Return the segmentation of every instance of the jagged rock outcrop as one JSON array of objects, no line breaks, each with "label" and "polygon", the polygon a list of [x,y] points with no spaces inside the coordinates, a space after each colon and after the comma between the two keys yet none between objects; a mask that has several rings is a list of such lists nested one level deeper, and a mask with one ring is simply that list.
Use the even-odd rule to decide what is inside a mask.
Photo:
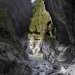
[{"label": "jagged rock outcrop", "polygon": [[[54,25],[56,28],[56,37],[57,43],[55,45],[55,50],[59,51],[58,58],[58,59],[62,65],[66,68],[68,68],[73,61],[74,61],[75,57],[74,53],[75,55],[75,28],[74,23],[75,25],[74,19],[75,21],[75,15],[74,17],[75,13],[75,9],[74,11],[75,3],[73,0],[45,0],[45,5],[46,9],[50,14],[52,18]],[[72,72],[71,74],[69,73],[70,74],[66,73],[69,75],[74,75],[74,71],[73,69],[73,74]],[[73,66],[71,67],[73,68]]]},{"label": "jagged rock outcrop", "polygon": [[[28,41],[28,45],[26,51],[28,53],[30,62],[32,64],[30,64],[32,67],[32,75],[49,75],[47,74],[51,73],[55,71],[52,66],[50,62],[47,60],[50,52],[50,48],[51,44],[49,41],[43,40],[44,39],[40,37],[39,39],[35,39],[34,37],[30,37]],[[53,59],[53,57],[51,57],[51,59],[49,60],[52,61],[54,60],[50,60]],[[52,55],[51,53],[50,56],[53,56]]]}]

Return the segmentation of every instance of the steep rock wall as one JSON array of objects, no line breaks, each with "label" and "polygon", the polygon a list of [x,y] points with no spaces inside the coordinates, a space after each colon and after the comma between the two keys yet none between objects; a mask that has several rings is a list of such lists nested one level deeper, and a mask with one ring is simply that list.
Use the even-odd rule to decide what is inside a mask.
[{"label": "steep rock wall", "polygon": [[65,0],[59,0],[61,1],[57,0],[56,1],[52,0],[45,0],[45,3],[47,11],[51,14],[52,19],[57,31],[57,40],[61,43],[68,43],[66,42],[70,43],[68,42],[74,43],[75,42],[74,39],[75,41],[74,29],[75,31],[74,27],[75,29],[74,24],[74,2],[70,0],[69,1]]},{"label": "steep rock wall", "polygon": [[[68,68],[73,61],[74,61],[75,57],[74,52],[75,54],[75,25],[74,27],[75,24],[74,19],[75,21],[75,16],[74,18],[75,12],[74,8],[75,6],[75,2],[72,0],[45,0],[45,5],[46,9],[50,14],[52,18],[54,25],[56,28],[56,41],[57,39],[58,43],[56,43],[55,49],[59,51],[58,58],[58,59],[62,64],[65,68]],[[73,70],[73,74],[71,72],[67,74],[69,74],[74,75],[74,70]],[[73,67],[71,68],[73,69]]]},{"label": "steep rock wall", "polygon": [[24,33],[28,32],[29,25],[31,16],[32,16],[32,11],[33,7],[31,3],[31,0],[11,0],[13,1],[9,0],[5,1],[7,0],[0,0],[0,7],[1,9],[0,10],[4,11],[5,9],[5,12],[8,14],[6,14],[9,19],[11,22],[11,23],[15,29],[15,30],[18,36],[19,34],[21,36],[22,35],[23,37]]}]

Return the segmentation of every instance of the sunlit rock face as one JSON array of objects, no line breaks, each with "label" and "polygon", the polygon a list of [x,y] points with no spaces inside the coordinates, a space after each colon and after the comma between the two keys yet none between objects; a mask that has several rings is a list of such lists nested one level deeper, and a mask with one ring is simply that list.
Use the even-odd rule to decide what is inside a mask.
[{"label": "sunlit rock face", "polygon": [[13,1],[9,0],[5,1],[7,0],[0,0],[0,8],[4,10],[5,8],[8,12],[7,11],[7,15],[9,18],[13,26],[14,27],[17,34],[18,35],[22,36],[20,35],[22,35],[23,37],[24,33],[28,32],[29,28],[30,19],[32,16],[32,12],[33,8],[32,5],[31,0],[11,0]]},{"label": "sunlit rock face", "polygon": [[49,42],[49,38],[48,40],[44,39],[41,37],[40,37],[37,39],[35,39],[35,38],[31,36],[28,40],[28,41],[29,42],[25,41],[26,43],[24,44],[28,43],[26,50],[27,54],[29,55],[29,59],[31,66],[32,71],[32,75],[38,75],[36,74],[43,75],[64,75],[62,74],[66,72],[66,71],[63,66],[60,66],[59,62],[57,60],[57,55],[55,54],[55,50],[54,50],[52,45],[50,41]]},{"label": "sunlit rock face", "polygon": [[66,75],[75,75],[75,64],[73,65],[71,65],[68,69]]},{"label": "sunlit rock face", "polygon": [[[46,57],[47,58],[52,48],[52,45],[51,42],[49,40],[44,40],[41,36],[39,39],[36,39],[34,37],[30,37],[28,41],[28,46],[27,46],[27,50],[26,50],[28,52],[29,51],[29,54],[32,51],[32,54],[36,54],[40,52],[42,52]],[[30,50],[30,51],[29,50]]]},{"label": "sunlit rock face", "polygon": [[40,50],[42,46],[42,38],[38,39],[36,39],[32,37],[30,37],[28,41],[27,50],[26,48],[27,53],[32,54],[30,53],[34,54],[37,54]]},{"label": "sunlit rock face", "polygon": [[[53,46],[51,43],[48,39],[47,40],[46,39],[44,39],[41,37],[42,38],[36,39],[34,37],[30,37],[27,43],[28,45],[27,45],[27,48],[26,51],[28,54],[31,54],[31,55],[37,55],[40,54],[42,56],[42,58],[44,58],[46,60],[50,61],[51,64],[53,64],[55,61],[57,56],[55,53],[55,51],[54,52]],[[25,41],[26,42],[26,41]],[[26,43],[25,43],[26,44]],[[25,45],[24,45],[25,46]]]},{"label": "sunlit rock face", "polygon": [[44,38],[35,39],[34,37],[30,37],[28,41],[28,46],[26,52],[28,53],[31,65],[32,69],[32,75],[39,75],[37,74],[42,75],[46,75],[54,71],[53,67],[52,66],[49,61],[47,61],[50,51],[50,47],[49,42],[45,44],[44,40],[42,39]]}]

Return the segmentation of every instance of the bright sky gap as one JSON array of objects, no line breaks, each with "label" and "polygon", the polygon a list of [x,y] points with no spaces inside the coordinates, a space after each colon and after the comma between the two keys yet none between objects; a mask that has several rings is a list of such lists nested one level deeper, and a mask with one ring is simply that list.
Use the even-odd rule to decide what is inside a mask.
[{"label": "bright sky gap", "polygon": [[35,0],[31,0],[32,4]]}]

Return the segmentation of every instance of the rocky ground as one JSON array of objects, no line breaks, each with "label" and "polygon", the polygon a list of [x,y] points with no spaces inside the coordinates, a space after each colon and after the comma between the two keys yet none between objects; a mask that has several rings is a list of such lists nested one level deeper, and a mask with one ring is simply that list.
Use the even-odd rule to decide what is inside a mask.
[{"label": "rocky ground", "polygon": [[[60,68],[59,65],[56,60],[55,54],[52,48],[51,47],[51,43],[48,41],[45,42],[44,40],[40,39],[36,40],[33,38],[32,37],[29,41],[29,43],[28,47],[26,51],[29,56],[29,60],[32,70],[32,75],[65,75],[63,74],[67,71],[61,66]],[[56,64],[54,64],[55,61]]]}]

